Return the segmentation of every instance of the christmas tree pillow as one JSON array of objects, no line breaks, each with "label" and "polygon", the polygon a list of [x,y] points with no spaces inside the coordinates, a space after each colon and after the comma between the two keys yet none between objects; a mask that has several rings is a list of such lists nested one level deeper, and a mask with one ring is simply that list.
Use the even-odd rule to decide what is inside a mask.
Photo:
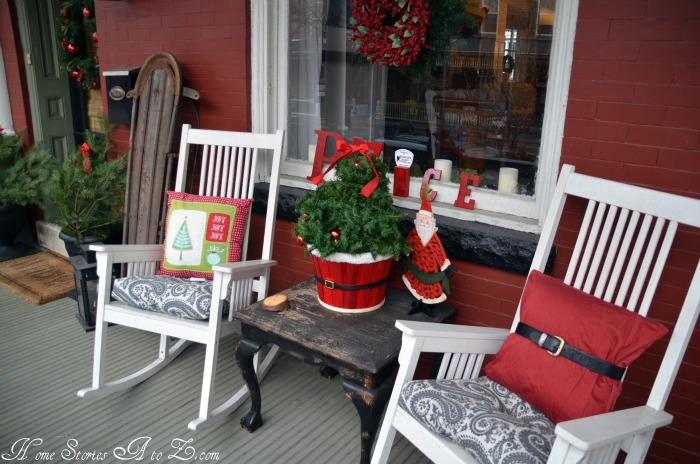
[{"label": "christmas tree pillow", "polygon": [[179,277],[213,278],[212,265],[240,261],[242,243],[249,211],[253,199],[235,199],[207,196],[201,196],[168,191],[168,207],[164,245],[164,252],[159,273]]}]

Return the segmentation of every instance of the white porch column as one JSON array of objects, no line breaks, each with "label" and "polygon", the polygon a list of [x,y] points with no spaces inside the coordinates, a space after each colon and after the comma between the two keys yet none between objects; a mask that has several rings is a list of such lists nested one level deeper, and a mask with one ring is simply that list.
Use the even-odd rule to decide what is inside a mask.
[{"label": "white porch column", "polygon": [[0,44],[0,127],[4,127],[4,133],[8,135],[14,135],[14,130],[12,120],[12,116],[5,72],[4,62],[2,52],[2,47]]}]

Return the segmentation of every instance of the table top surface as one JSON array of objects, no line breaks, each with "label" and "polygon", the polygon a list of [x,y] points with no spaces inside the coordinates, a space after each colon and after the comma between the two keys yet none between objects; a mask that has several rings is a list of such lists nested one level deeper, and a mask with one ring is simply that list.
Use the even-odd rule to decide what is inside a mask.
[{"label": "table top surface", "polygon": [[452,306],[444,303],[435,306],[433,319],[424,313],[408,315],[412,303],[416,300],[408,293],[388,287],[385,304],[376,310],[357,314],[336,312],[322,306],[318,301],[315,279],[310,279],[281,292],[289,298],[290,306],[287,310],[279,312],[266,310],[260,302],[238,311],[235,317],[243,323],[245,336],[245,326],[253,327],[267,334],[271,334],[310,352],[315,352],[351,365],[367,372],[375,373],[395,362],[401,347],[401,333],[395,326],[396,320],[409,320],[431,322],[443,322],[457,310]]}]

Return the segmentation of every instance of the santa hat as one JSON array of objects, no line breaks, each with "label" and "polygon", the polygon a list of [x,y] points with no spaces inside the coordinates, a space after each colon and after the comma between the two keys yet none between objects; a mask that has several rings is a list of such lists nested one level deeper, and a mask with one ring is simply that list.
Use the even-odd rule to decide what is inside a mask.
[{"label": "santa hat", "polygon": [[422,191],[422,201],[420,211],[431,216],[432,216],[432,210],[430,198],[430,189],[426,186]]}]

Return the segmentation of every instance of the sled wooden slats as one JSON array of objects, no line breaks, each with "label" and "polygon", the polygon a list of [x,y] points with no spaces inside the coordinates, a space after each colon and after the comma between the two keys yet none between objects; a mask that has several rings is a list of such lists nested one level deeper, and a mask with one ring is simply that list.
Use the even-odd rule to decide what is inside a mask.
[{"label": "sled wooden slats", "polygon": [[132,117],[124,228],[124,243],[133,244],[151,244],[160,242],[159,225],[164,204],[166,185],[166,172],[182,86],[179,68],[173,56],[167,53],[156,53],[145,62],[139,73],[133,94]]}]

